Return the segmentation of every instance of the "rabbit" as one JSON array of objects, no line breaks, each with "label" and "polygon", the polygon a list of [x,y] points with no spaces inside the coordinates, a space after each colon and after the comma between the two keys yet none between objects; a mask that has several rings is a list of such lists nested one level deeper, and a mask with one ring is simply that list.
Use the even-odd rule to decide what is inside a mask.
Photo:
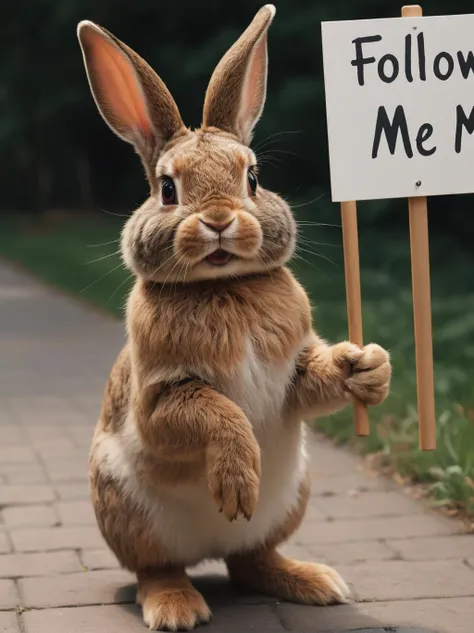
[{"label": "rabbit", "polygon": [[78,35],[90,88],[100,114],[115,134],[133,146],[143,162],[150,188],[149,198],[126,221],[120,240],[124,263],[136,278],[126,306],[126,342],[110,373],[90,453],[91,496],[100,532],[122,566],[137,576],[137,599],[149,629],[190,630],[212,617],[204,598],[194,587],[185,570],[209,559],[225,560],[231,582],[284,600],[313,605],[344,603],[350,599],[348,587],[338,573],[326,565],[290,560],[276,551],[302,523],[310,492],[303,420],[335,413],[356,397],[370,405],[378,405],[388,395],[391,373],[389,354],[375,343],[361,348],[346,341],[331,346],[312,329],[311,306],[306,293],[287,266],[296,245],[296,225],[287,202],[258,183],[257,158],[250,147],[253,131],[265,105],[267,70],[267,32],[276,12],[273,5],[264,5],[215,68],[205,96],[202,127],[188,130],[166,86],[142,58],[105,29],[89,21],[79,22]]}]

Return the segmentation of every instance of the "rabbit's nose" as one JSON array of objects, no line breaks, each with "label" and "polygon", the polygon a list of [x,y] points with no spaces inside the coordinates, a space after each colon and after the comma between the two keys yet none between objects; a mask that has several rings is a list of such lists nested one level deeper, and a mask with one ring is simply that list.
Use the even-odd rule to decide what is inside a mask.
[{"label": "rabbit's nose", "polygon": [[200,222],[209,228],[219,233],[224,230],[234,222],[235,218],[227,218],[218,220],[209,218],[204,219],[200,218]]}]

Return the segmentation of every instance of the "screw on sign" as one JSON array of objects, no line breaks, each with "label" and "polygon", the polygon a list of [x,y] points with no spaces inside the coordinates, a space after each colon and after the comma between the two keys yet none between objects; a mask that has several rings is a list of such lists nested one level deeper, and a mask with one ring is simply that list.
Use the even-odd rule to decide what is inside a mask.
[{"label": "screw on sign", "polygon": [[[408,198],[409,213],[420,448],[434,451],[436,445],[427,196],[474,193],[472,166],[474,159],[474,15],[424,17],[420,5],[402,7],[402,18],[329,22],[322,23],[322,33],[332,197],[333,201],[341,203],[349,335],[351,341],[359,345],[363,344],[356,200]],[[369,435],[369,421],[366,407],[361,402],[354,402],[355,431],[359,435]]]}]

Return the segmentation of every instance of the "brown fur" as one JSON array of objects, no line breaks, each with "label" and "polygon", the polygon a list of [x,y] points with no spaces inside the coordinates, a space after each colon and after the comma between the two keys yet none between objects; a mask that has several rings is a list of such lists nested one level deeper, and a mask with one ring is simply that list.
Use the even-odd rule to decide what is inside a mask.
[{"label": "brown fur", "polygon": [[[218,247],[228,250],[240,259],[238,272],[249,273],[273,270],[290,257],[294,250],[296,229],[294,221],[287,204],[275,194],[259,186],[254,199],[242,197],[246,169],[256,162],[252,151],[222,133],[198,130],[181,137],[158,161],[156,173],[178,176],[182,195],[176,213],[162,206],[159,194],[152,196],[138,209],[127,223],[123,232],[122,241],[125,262],[130,269],[145,279],[161,283],[192,281],[208,278],[209,270],[203,260],[207,255]],[[236,228],[228,239],[226,231],[212,241],[207,234],[203,240],[201,221],[207,223],[220,222],[225,224],[235,219]]]},{"label": "brown fur", "polygon": [[126,499],[120,487],[113,479],[102,474],[101,469],[101,464],[95,461],[93,448],[90,466],[90,475],[92,500],[99,527],[104,538],[116,556],[122,566],[134,572],[151,568],[163,568],[175,561],[169,560],[164,549],[157,546],[156,539],[150,528],[145,515],[131,500]]},{"label": "brown fur", "polygon": [[211,612],[200,593],[193,587],[183,568],[168,568],[165,573],[143,573],[138,576],[139,585],[137,597],[137,602],[142,606],[145,623],[153,630],[172,630],[181,629],[190,630],[200,623],[208,622],[211,617]]},{"label": "brown fur", "polygon": [[230,557],[226,561],[231,579],[235,583],[262,593],[273,595],[281,599],[299,603],[325,605],[340,601],[338,593],[335,589],[335,575],[332,569],[326,566],[290,560],[279,554],[275,549],[280,545],[288,540],[296,531],[302,523],[310,495],[310,481],[309,475],[300,488],[297,503],[283,524],[277,527],[264,544],[259,548],[253,551],[239,553]]},{"label": "brown fur", "polygon": [[232,558],[227,561],[230,576],[235,583],[265,594],[269,594],[280,599],[303,604],[318,605],[327,605],[341,602],[337,589],[338,581],[338,576],[334,570],[324,564],[308,563],[285,558],[275,550],[266,550],[258,553],[244,554]]},{"label": "brown fur", "polygon": [[[138,282],[130,297],[127,310],[128,331],[136,343],[136,359],[141,380],[146,380],[148,374],[153,376],[160,358],[165,359],[166,367],[171,370],[191,364],[196,366],[209,365],[213,370],[230,375],[244,357],[245,336],[249,334],[262,357],[269,362],[286,359],[297,344],[311,329],[311,316],[309,303],[305,292],[286,268],[280,268],[271,274],[253,275],[246,278],[213,280],[194,284],[166,285]],[[178,317],[179,327],[175,326]],[[160,328],[154,327],[159,322]]]},{"label": "brown fur", "polygon": [[[132,216],[122,231],[123,261],[138,276],[127,305],[127,342],[111,371],[91,451],[90,470],[92,499],[100,531],[122,565],[138,575],[138,600],[149,628],[190,628],[209,619],[210,611],[185,574],[185,566],[195,563],[186,547],[176,545],[165,530],[159,537],[161,514],[170,498],[179,505],[188,490],[204,494],[205,520],[214,520],[213,509],[231,521],[253,520],[258,514],[258,505],[268,429],[273,422],[280,437],[300,440],[301,417],[326,414],[345,406],[353,395],[375,405],[387,395],[391,372],[387,353],[375,344],[361,350],[347,342],[330,346],[311,331],[311,309],[305,292],[284,264],[293,256],[297,228],[287,202],[259,185],[253,193],[247,173],[257,160],[247,145],[265,99],[267,55],[266,34],[275,10],[267,4],[219,64],[211,80],[205,101],[203,128],[187,131],[167,88],[143,60],[109,32],[89,22],[80,23],[78,31],[92,93],[105,120],[120,137],[134,144],[144,163],[152,195]],[[322,604],[346,600],[347,589],[337,573],[327,567],[287,561],[274,548],[290,537],[302,521],[309,496],[309,480],[301,476],[294,505],[260,537],[261,523],[249,523],[259,545],[225,552],[230,575],[237,582],[293,601]],[[251,404],[237,404],[229,395],[238,381],[260,373],[267,400],[275,375],[280,377],[281,403],[280,422],[265,418],[263,428],[252,419],[252,410],[258,410],[259,390]],[[177,204],[163,204],[160,183],[165,176],[175,181]],[[223,266],[216,265],[209,257],[222,249],[232,256]],[[192,537],[193,524],[182,534],[183,539]],[[160,539],[169,538],[169,548]]]},{"label": "brown fur", "polygon": [[[141,57],[107,30],[87,22],[78,31],[91,89],[100,112],[109,126],[125,140],[134,144],[143,161],[152,192],[156,189],[157,181],[154,173],[156,162],[164,144],[174,137],[182,134],[184,126],[177,107],[172,97],[164,83]],[[129,127],[126,117],[128,110],[139,111],[141,116],[139,124],[133,132]],[[114,101],[119,93],[122,101],[128,98],[129,102],[120,108],[115,108]],[[140,84],[142,92],[138,93],[135,88],[136,81]]]},{"label": "brown fur", "polygon": [[[249,144],[251,140],[251,131],[255,121],[259,118],[265,97],[266,87],[267,45],[266,38],[268,29],[273,18],[273,12],[267,7],[263,7],[257,14],[248,28],[220,61],[211,78],[205,100],[203,126],[212,126],[236,134],[244,144]],[[246,81],[252,80],[252,75],[255,83],[252,87],[253,97],[248,105],[249,111],[248,115],[253,120],[249,130],[239,119],[239,111],[242,107],[241,100],[241,93],[245,88]]]},{"label": "brown fur", "polygon": [[[332,346],[327,345],[314,333],[314,342],[300,356],[297,368],[297,377],[289,396],[289,407],[297,407],[303,417],[333,413],[344,407],[350,400],[352,395],[372,405],[380,404],[388,395],[391,373],[391,369],[387,353],[377,345],[367,345],[362,351],[346,341]],[[315,406],[314,394],[319,393],[318,405]],[[376,370],[374,374],[366,375],[365,372],[369,367],[372,371]]]},{"label": "brown fur", "polygon": [[128,409],[130,398],[130,378],[131,370],[129,346],[125,345],[118,357],[113,367],[108,380],[103,400],[100,421],[100,429],[104,431],[117,432],[121,427],[125,419]]}]

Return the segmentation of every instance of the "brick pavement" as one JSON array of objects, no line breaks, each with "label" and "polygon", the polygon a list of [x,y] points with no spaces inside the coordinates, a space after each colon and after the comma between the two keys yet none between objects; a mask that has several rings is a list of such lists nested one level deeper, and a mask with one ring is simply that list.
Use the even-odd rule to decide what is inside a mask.
[{"label": "brick pavement", "polygon": [[[134,603],[134,578],[119,568],[98,533],[88,499],[87,454],[106,376],[123,339],[122,325],[75,302],[0,263],[0,549],[0,633],[142,633],[145,629]],[[358,603],[342,607],[320,608],[297,606],[233,590],[228,584],[221,564],[209,564],[192,573],[214,612],[214,621],[202,630],[239,633],[243,630],[268,631],[342,631],[360,629],[374,631],[415,631],[398,625],[449,633],[470,633],[474,619],[474,536],[462,534],[461,525],[432,514],[382,478],[366,476],[357,469],[357,459],[317,437],[311,439],[313,494],[305,523],[285,550],[296,558],[325,562],[336,567],[352,587]]]}]

